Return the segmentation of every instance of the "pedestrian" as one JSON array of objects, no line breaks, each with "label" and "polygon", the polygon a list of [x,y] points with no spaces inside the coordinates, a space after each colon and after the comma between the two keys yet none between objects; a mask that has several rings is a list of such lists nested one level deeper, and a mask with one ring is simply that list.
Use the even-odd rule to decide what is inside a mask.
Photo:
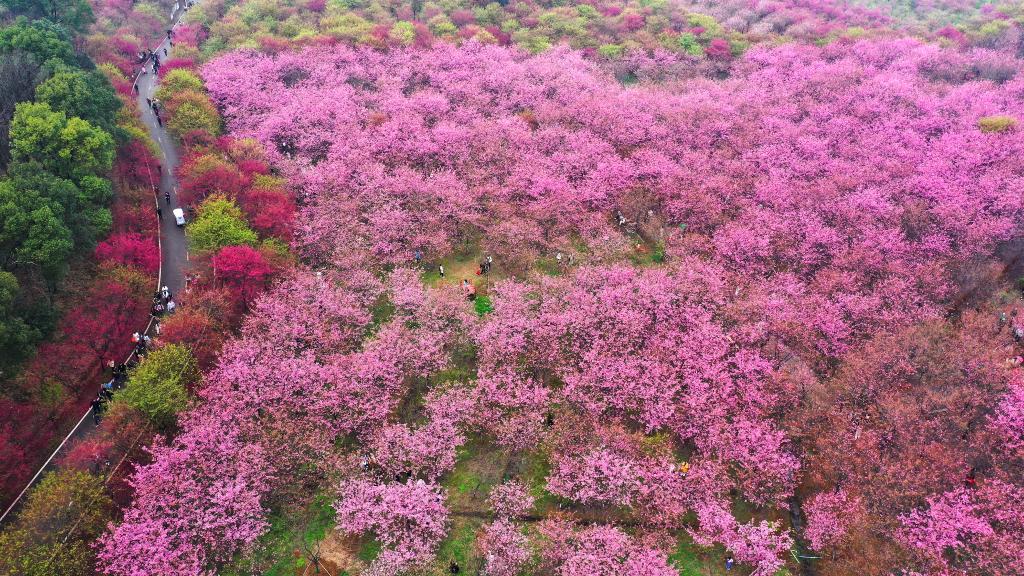
[{"label": "pedestrian", "polygon": [[164,55],[166,56],[168,55],[168,51],[166,47],[164,49]]},{"label": "pedestrian", "polygon": [[560,265],[562,264],[563,256],[561,252],[558,252],[556,255],[556,262],[559,266]]},{"label": "pedestrian", "polygon": [[449,569],[450,574],[458,574],[460,571],[460,567],[454,560],[450,562]]},{"label": "pedestrian", "polygon": [[97,396],[90,404],[93,416],[94,423],[98,426],[100,423],[103,406],[104,401],[101,396]]},{"label": "pedestrian", "polygon": [[156,117],[157,123],[158,121],[158,126],[162,128],[162,120],[158,114]]},{"label": "pedestrian", "polygon": [[168,39],[171,39],[172,31],[172,29],[167,29],[166,34]]},{"label": "pedestrian", "polygon": [[573,253],[569,253],[567,256],[567,262],[568,266],[572,266],[574,263],[574,257]]},{"label": "pedestrian", "polygon": [[493,257],[489,254],[486,258],[486,265],[485,272],[489,272],[493,264]]},{"label": "pedestrian", "polygon": [[132,342],[138,344],[141,340],[141,336],[138,332],[134,332],[131,340]]},{"label": "pedestrian", "polygon": [[167,204],[170,205],[171,201],[170,193],[169,191],[165,191],[164,193],[164,197]]},{"label": "pedestrian", "polygon": [[176,307],[176,303],[172,300],[168,300],[168,302],[166,306],[166,312],[169,314],[173,313]]},{"label": "pedestrian", "polygon": [[439,263],[438,268],[439,274],[441,278],[444,278],[445,277],[445,273],[444,266],[440,264]]},{"label": "pedestrian", "polygon": [[731,555],[726,559],[725,563],[725,567],[727,571],[731,571],[735,565],[735,561],[734,559]]},{"label": "pedestrian", "polygon": [[1019,343],[1024,337],[1024,328],[1016,324],[1013,329],[1013,337],[1015,341]]},{"label": "pedestrian", "polygon": [[164,310],[164,306],[159,303],[155,303],[152,308],[152,314],[155,318],[161,316]]},{"label": "pedestrian", "polygon": [[416,249],[414,253],[414,261],[416,265],[420,265],[422,261],[423,254],[421,250],[420,249]]},{"label": "pedestrian", "polygon": [[152,107],[152,99],[148,97],[146,98],[147,104],[148,106]]},{"label": "pedestrian", "polygon": [[133,83],[133,93],[137,95],[139,94],[139,91],[137,83]]},{"label": "pedestrian", "polygon": [[160,296],[165,300],[170,300],[172,296],[171,292],[168,287],[169,286],[164,285],[163,287],[162,285],[160,292]]}]

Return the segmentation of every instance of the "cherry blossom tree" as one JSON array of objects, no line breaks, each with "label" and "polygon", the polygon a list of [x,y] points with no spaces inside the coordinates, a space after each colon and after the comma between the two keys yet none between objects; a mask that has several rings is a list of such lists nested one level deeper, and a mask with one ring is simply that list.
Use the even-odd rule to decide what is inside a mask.
[{"label": "cherry blossom tree", "polygon": [[370,573],[393,573],[430,560],[438,544],[445,534],[448,514],[443,495],[436,486],[419,481],[403,483],[377,484],[361,479],[353,479],[343,482],[339,489],[339,498],[335,506],[337,513],[337,528],[345,533],[354,534],[372,532],[385,548],[370,567]]}]

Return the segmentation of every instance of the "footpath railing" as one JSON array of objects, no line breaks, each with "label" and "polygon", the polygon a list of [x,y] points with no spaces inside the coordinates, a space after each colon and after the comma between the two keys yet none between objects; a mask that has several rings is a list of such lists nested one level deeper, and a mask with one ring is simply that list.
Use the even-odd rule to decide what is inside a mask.
[{"label": "footpath railing", "polygon": [[[90,415],[91,408],[86,410],[84,414],[72,429],[51,454],[18,495],[0,516],[0,526],[4,522],[31,488],[46,470],[53,460],[75,434]],[[157,234],[158,252],[160,254],[156,286],[158,292],[162,286],[163,268],[163,261],[161,223],[161,219],[157,219]],[[182,5],[179,1],[171,11],[171,28],[176,27],[181,16],[184,12]],[[160,208],[159,188],[153,183],[152,174],[150,169],[149,177],[156,208]],[[137,72],[133,80],[133,88],[132,93],[136,94],[135,88],[144,74],[148,63],[144,63],[142,68]],[[127,453],[118,462],[108,473],[104,482],[107,483],[124,461]],[[155,318],[151,315],[142,334],[148,335],[154,330]],[[137,349],[133,348],[125,360],[123,364],[128,365],[138,357]],[[165,36],[154,48],[152,52],[157,53],[168,40]]]}]

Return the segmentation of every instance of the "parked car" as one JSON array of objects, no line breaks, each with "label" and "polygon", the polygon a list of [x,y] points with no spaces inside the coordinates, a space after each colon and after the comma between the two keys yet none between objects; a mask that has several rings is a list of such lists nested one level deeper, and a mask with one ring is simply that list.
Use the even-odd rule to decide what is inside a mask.
[{"label": "parked car", "polygon": [[180,227],[185,225],[185,218],[184,213],[182,208],[176,208],[172,211],[176,224]]}]

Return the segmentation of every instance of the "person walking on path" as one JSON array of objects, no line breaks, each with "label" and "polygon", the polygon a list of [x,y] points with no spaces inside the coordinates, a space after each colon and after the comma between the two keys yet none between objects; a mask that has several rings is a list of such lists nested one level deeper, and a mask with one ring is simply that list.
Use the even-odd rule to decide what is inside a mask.
[{"label": "person walking on path", "polygon": [[445,277],[445,273],[444,266],[440,264],[438,266],[439,275],[442,279],[443,278]]},{"label": "person walking on path", "polygon": [[162,208],[158,205],[156,209],[157,215],[158,215],[158,219],[161,220],[163,219]]},{"label": "person walking on path", "polygon": [[98,395],[90,404],[93,416],[94,423],[98,426],[101,420],[101,414],[103,409],[104,401],[101,396]]}]

